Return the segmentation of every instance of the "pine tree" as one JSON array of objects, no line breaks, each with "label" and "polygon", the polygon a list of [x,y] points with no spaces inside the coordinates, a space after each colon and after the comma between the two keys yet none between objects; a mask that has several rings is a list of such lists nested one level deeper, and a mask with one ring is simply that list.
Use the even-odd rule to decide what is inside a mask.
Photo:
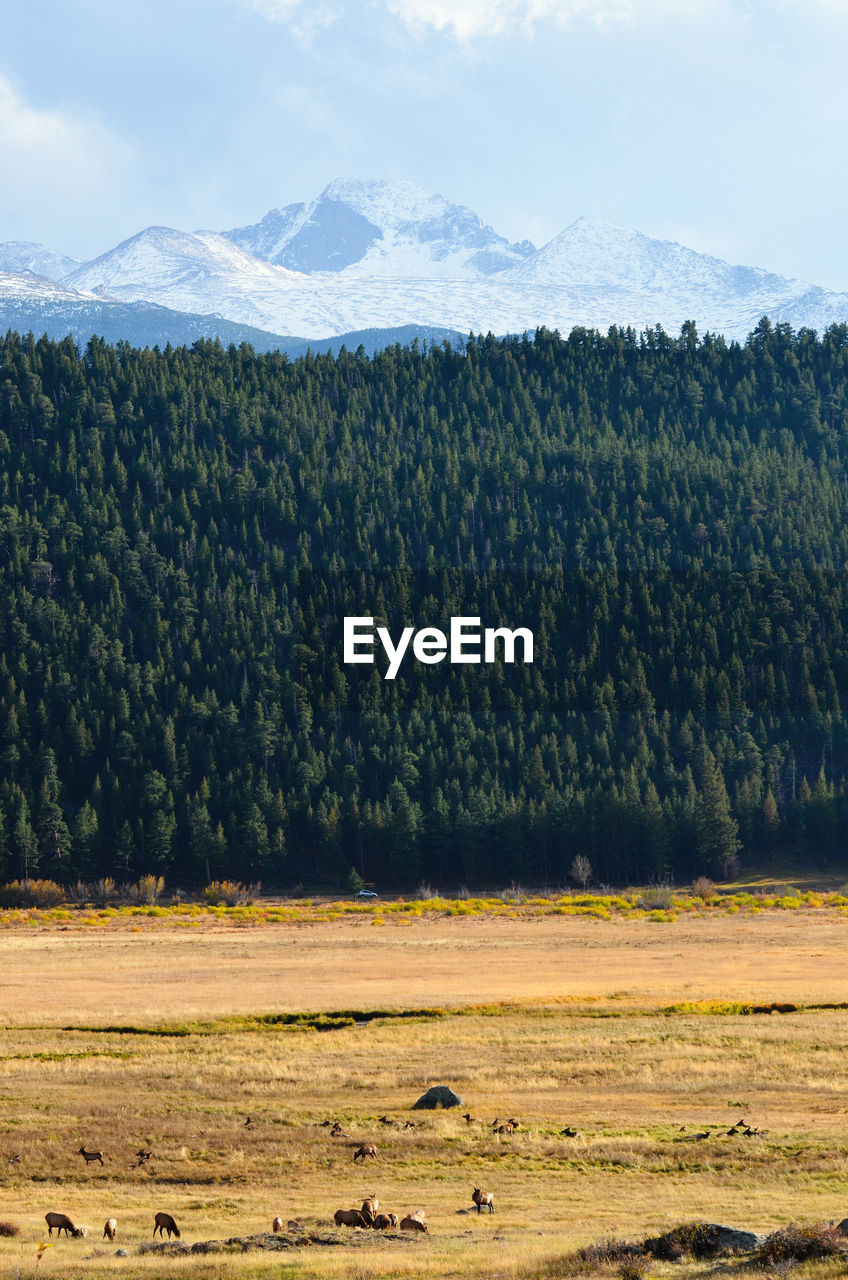
[{"label": "pine tree", "polygon": [[730,803],[723,777],[716,761],[709,748],[704,747],[699,755],[700,785],[695,806],[695,826],[698,855],[704,868],[726,879],[732,872],[738,850],[741,846],[738,836],[738,824],[732,815]]}]

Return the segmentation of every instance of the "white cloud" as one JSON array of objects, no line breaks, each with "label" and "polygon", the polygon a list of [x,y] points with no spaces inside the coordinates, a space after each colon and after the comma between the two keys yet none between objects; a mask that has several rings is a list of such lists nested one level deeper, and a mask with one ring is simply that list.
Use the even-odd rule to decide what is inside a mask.
[{"label": "white cloud", "polygon": [[73,143],[73,133],[67,122],[58,112],[39,111],[27,106],[17,95],[8,80],[0,77],[0,155],[4,158],[16,152],[22,155],[38,150],[57,151]]},{"label": "white cloud", "polygon": [[247,7],[269,21],[282,23],[288,21],[300,6],[301,0],[247,0]]},{"label": "white cloud", "polygon": [[305,37],[337,20],[352,19],[357,11],[388,12],[414,31],[434,30],[462,41],[516,34],[531,35],[545,24],[563,30],[580,24],[611,28],[627,23],[637,24],[648,21],[686,22],[693,19],[701,26],[720,21],[766,21],[776,13],[801,14],[808,18],[841,19],[848,17],[848,0],[712,0],[706,7],[698,0],[346,0],[253,0],[238,0],[242,7],[271,22],[287,25],[294,36]]},{"label": "white cloud", "polygon": [[338,20],[342,16],[343,6],[334,0],[325,0],[324,4],[315,1],[306,5],[302,0],[243,0],[241,5],[267,21],[280,25],[286,25],[297,39],[306,40]]},{"label": "white cloud", "polygon": [[56,209],[105,209],[115,203],[115,194],[126,179],[129,157],[126,148],[95,122],[53,110],[36,108],[23,100],[9,80],[0,75],[0,172],[4,176],[0,188],[0,238],[32,239],[45,234],[44,228],[55,223]]},{"label": "white cloud", "polygon": [[389,11],[398,16],[411,28],[431,28],[448,33],[463,41],[480,36],[496,36],[519,31],[531,34],[537,25],[548,23],[563,28],[582,22],[601,26],[631,20],[634,14],[634,0],[386,0]]},{"label": "white cloud", "polygon": [[[631,19],[637,0],[372,0],[370,8],[383,9],[402,20],[410,29],[433,28],[462,40],[520,30],[531,33],[538,24],[551,23],[559,27],[567,27],[576,22],[587,22],[599,25]],[[268,21],[289,25],[297,35],[307,12],[314,23],[318,14],[320,26],[343,16],[351,17],[351,7],[330,0],[322,5],[307,5],[304,0],[242,0],[242,5]],[[685,6],[690,0],[665,0],[669,3]],[[841,0],[822,0],[826,3],[839,3]],[[367,0],[357,0],[364,8]]]}]

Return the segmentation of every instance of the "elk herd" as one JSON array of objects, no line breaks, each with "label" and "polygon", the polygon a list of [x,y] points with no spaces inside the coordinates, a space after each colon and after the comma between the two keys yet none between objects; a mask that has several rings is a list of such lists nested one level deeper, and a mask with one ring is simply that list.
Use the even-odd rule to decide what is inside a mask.
[{"label": "elk herd", "polygon": [[[425,1211],[418,1209],[402,1217],[394,1212],[379,1212],[380,1205],[376,1195],[371,1195],[364,1200],[360,1208],[339,1208],[334,1212],[333,1221],[335,1225],[353,1228],[368,1228],[379,1231],[398,1230],[424,1234],[429,1233]],[[56,1230],[58,1237],[64,1232],[67,1237],[82,1238],[88,1233],[86,1228],[76,1226],[69,1216],[63,1212],[51,1211],[45,1215],[49,1237]],[[181,1239],[181,1233],[174,1218],[169,1212],[157,1211],[154,1217],[153,1237]],[[491,1214],[495,1213],[493,1192],[475,1186],[471,1199],[479,1214],[484,1208]],[[354,1146],[353,1163],[379,1158],[377,1146],[371,1142]],[[85,1158],[86,1166],[92,1163],[104,1164],[103,1151],[89,1151],[82,1145],[77,1153]],[[111,1242],[116,1241],[118,1225],[116,1217],[109,1217],[104,1224],[103,1238]],[[517,1120],[511,1119],[504,1124],[494,1121],[490,1129],[497,1134],[513,1132],[521,1127]],[[136,1153],[139,1166],[145,1164],[153,1154],[143,1148]],[[272,1233],[284,1231],[283,1218],[278,1216],[273,1219]],[[331,1129],[331,1136],[348,1137],[336,1120]],[[285,1229],[303,1231],[299,1223],[289,1219]],[[468,1124],[476,1123],[469,1114],[463,1117]],[[379,1117],[382,1123],[393,1124],[387,1117]]]}]

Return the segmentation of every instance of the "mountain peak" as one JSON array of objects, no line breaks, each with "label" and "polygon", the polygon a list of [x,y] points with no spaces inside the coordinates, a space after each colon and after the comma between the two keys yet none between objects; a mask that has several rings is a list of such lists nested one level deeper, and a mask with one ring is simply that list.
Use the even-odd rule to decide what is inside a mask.
[{"label": "mountain peak", "polygon": [[515,246],[499,235],[472,210],[407,181],[338,178],[327,185],[315,201],[270,211],[258,224],[222,233],[227,239],[266,261],[305,273],[354,271],[358,274],[439,278],[452,275],[477,279],[499,273],[524,260],[535,249],[528,241]]},{"label": "mountain peak", "polygon": [[24,241],[0,242],[0,272],[20,274],[30,272],[57,282],[80,265],[78,261],[39,243]]}]

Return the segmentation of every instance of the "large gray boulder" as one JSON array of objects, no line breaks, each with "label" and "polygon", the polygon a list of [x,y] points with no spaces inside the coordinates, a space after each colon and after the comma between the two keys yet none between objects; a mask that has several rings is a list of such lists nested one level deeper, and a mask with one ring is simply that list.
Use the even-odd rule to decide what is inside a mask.
[{"label": "large gray boulder", "polygon": [[449,1108],[464,1105],[462,1098],[447,1086],[433,1086],[424,1093],[415,1103],[412,1109],[428,1109]]},{"label": "large gray boulder", "polygon": [[758,1248],[765,1238],[764,1234],[752,1232],[723,1225],[715,1224],[719,1234],[718,1241],[723,1251],[742,1252],[751,1252]]}]

